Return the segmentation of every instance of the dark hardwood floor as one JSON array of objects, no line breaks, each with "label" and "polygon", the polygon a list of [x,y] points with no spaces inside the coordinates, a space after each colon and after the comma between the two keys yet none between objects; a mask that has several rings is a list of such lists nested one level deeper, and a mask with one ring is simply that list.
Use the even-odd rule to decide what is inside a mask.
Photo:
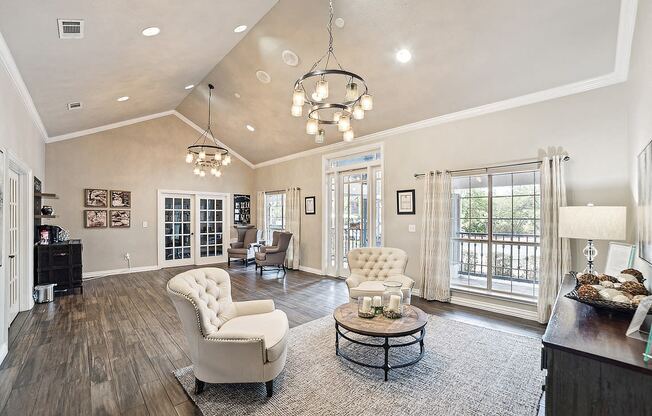
[{"label": "dark hardwood floor", "polygon": [[[53,303],[36,305],[34,309],[20,314],[11,325],[9,353],[0,367],[0,415],[65,415],[72,414],[177,415],[198,414],[194,405],[173,376],[172,371],[191,364],[187,354],[187,345],[174,308],[165,291],[166,280],[191,266],[100,278],[85,282],[83,294],[58,297]],[[286,312],[292,327],[331,314],[335,307],[348,300],[346,285],[342,280],[301,272],[289,271],[285,279],[276,279],[275,273],[266,273],[264,279],[254,274],[253,266],[247,270],[235,264],[230,270],[234,300],[274,299],[277,307]],[[545,328],[535,323],[463,307],[414,299],[414,303],[429,313],[477,325],[540,338]]]}]

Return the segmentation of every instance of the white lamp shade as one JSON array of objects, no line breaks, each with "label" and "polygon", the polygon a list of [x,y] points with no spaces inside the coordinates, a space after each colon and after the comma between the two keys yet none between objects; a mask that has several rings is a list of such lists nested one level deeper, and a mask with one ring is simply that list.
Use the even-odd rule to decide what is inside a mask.
[{"label": "white lamp shade", "polygon": [[559,237],[588,240],[626,240],[626,207],[616,206],[575,206],[571,207],[559,207]]}]

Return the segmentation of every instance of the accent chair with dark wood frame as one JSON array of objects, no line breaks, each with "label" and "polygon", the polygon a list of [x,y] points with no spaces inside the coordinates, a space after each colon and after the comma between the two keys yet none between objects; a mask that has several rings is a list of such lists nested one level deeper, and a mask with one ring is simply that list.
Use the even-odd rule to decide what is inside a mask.
[{"label": "accent chair with dark wood frame", "polygon": [[273,234],[272,245],[260,247],[260,252],[255,253],[256,269],[260,268],[261,276],[265,266],[276,266],[276,270],[283,270],[284,274],[286,272],[284,264],[288,247],[293,234],[289,232],[283,232],[275,231]]},{"label": "accent chair with dark wood frame", "polygon": [[238,241],[230,244],[230,247],[227,251],[227,264],[230,266],[231,259],[242,259],[246,268],[250,260],[254,260],[254,254],[255,254],[253,245],[257,243],[258,231],[254,226],[254,228],[238,229]]}]

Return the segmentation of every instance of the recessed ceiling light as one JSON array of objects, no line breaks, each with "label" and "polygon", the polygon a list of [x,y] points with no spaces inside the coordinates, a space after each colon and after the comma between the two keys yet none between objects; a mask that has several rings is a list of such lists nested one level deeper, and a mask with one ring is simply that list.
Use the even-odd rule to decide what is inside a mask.
[{"label": "recessed ceiling light", "polygon": [[255,131],[255,128],[252,126],[248,124],[247,123],[246,127],[248,130],[252,132]]},{"label": "recessed ceiling light", "polygon": [[256,76],[259,81],[266,84],[271,82],[271,77],[267,72],[260,70],[256,72]]},{"label": "recessed ceiling light", "polygon": [[293,51],[289,50],[284,50],[282,53],[282,59],[284,63],[290,66],[297,66],[299,63],[299,57]]},{"label": "recessed ceiling light", "polygon": [[235,33],[239,33],[244,32],[247,28],[247,26],[245,25],[239,25],[241,26],[237,26],[234,30]]},{"label": "recessed ceiling light", "polygon": [[155,36],[159,34],[160,32],[160,28],[156,27],[148,27],[142,31],[142,34],[147,37]]},{"label": "recessed ceiling light", "polygon": [[240,97],[241,99],[241,95],[239,93],[235,92],[234,95],[234,97],[239,99]]},{"label": "recessed ceiling light", "polygon": [[122,96],[117,99],[117,101],[122,102],[129,100],[130,97],[128,96]]},{"label": "recessed ceiling light", "polygon": [[190,84],[184,87],[185,90],[189,90],[193,88],[194,88],[194,84]]},{"label": "recessed ceiling light", "polygon": [[397,52],[395,57],[398,61],[402,63],[406,63],[411,60],[412,55],[411,54],[409,50],[405,49],[402,49]]}]

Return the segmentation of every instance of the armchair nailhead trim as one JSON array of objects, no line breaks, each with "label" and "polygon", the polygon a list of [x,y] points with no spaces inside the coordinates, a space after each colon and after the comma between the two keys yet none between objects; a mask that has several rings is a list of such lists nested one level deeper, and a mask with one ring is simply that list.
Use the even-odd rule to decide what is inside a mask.
[{"label": "armchair nailhead trim", "polygon": [[192,298],[183,293],[178,292],[170,288],[169,285],[166,285],[168,291],[184,298],[190,302],[193,306],[195,311],[197,322],[201,334],[204,339],[209,341],[216,342],[240,342],[244,343],[254,341],[261,342],[264,340],[261,338],[232,339],[224,339],[222,338],[218,339],[214,338],[210,338],[210,335],[207,336],[203,331],[198,307]]}]

